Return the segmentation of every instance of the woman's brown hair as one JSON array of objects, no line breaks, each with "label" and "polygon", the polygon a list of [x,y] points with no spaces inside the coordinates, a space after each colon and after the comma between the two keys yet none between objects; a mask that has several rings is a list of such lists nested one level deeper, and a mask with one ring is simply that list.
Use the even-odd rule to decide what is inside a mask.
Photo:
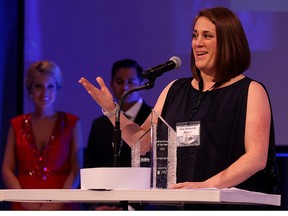
[{"label": "woman's brown hair", "polygon": [[[198,15],[195,19],[193,25],[194,29],[195,24],[199,17],[205,17],[209,19],[216,27],[217,43],[217,52],[215,61],[217,73],[216,73],[214,81],[217,82],[223,82],[228,81],[232,78],[242,73],[248,69],[250,65],[251,59],[250,49],[247,38],[242,25],[239,19],[233,12],[228,9],[224,7],[216,7],[208,9],[201,10]],[[191,68],[193,75],[197,80],[201,80],[199,68],[196,68],[194,54],[193,56],[193,51],[191,48]]]}]

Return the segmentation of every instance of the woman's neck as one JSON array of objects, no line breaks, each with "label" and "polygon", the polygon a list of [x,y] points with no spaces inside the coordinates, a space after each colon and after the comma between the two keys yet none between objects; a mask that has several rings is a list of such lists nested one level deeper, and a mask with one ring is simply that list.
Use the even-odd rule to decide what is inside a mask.
[{"label": "woman's neck", "polygon": [[54,107],[53,108],[43,109],[38,109],[36,108],[32,115],[34,119],[35,118],[39,118],[37,119],[41,118],[54,117],[56,114],[57,113]]},{"label": "woman's neck", "polygon": [[214,80],[214,75],[211,74],[213,73],[208,74],[208,73],[201,72],[201,77],[203,81],[203,91],[211,90],[210,89],[214,86],[216,82]]}]

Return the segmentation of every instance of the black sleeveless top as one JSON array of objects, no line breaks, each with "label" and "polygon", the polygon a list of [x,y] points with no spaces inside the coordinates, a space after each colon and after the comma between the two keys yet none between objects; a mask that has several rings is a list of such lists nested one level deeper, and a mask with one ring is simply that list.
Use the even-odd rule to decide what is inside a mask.
[{"label": "black sleeveless top", "polygon": [[[249,86],[252,80],[246,77],[237,82],[226,87],[221,88],[205,92],[198,110],[193,117],[191,113],[198,100],[199,91],[193,88],[191,84],[192,78],[183,78],[178,80],[173,83],[167,95],[161,115],[176,132],[176,123],[180,122],[197,121],[201,121],[200,132],[200,146],[186,147],[181,147],[177,149],[177,182],[192,181],[203,181],[224,170],[245,153],[244,142],[247,101]],[[275,155],[275,144],[273,120],[272,118],[270,132],[269,154],[267,164],[265,169],[257,173],[236,187],[252,191],[256,191],[268,193],[279,194],[279,178]],[[160,122],[157,133],[158,139],[165,139],[166,134]]]}]

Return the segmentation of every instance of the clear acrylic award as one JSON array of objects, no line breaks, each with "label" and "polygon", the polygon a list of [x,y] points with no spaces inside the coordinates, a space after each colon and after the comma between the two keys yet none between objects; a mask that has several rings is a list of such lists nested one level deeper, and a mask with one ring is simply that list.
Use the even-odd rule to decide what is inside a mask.
[{"label": "clear acrylic award", "polygon": [[[151,126],[150,130],[145,133],[132,148],[131,152],[132,156],[132,167],[141,167],[141,163],[142,157],[140,153],[141,143],[150,142],[151,146],[150,157],[150,163],[152,170],[152,178],[151,182],[153,188],[161,188],[166,189],[171,184],[175,184],[176,182],[177,153],[176,140],[176,133],[174,129],[159,115],[152,109],[151,116]],[[165,134],[165,136],[159,136],[159,127],[161,124],[161,134]]]}]

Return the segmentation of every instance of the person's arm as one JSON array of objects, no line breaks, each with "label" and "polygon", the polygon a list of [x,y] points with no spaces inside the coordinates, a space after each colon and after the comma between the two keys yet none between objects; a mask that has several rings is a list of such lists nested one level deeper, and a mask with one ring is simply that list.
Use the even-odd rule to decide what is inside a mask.
[{"label": "person's arm", "polygon": [[226,169],[203,182],[184,182],[169,186],[174,189],[181,188],[208,188],[215,187],[220,189],[223,188],[229,188],[238,185],[246,180],[257,172],[265,168],[267,162],[268,154],[269,139],[271,119],[271,111],[268,97],[264,88],[259,83],[253,82],[249,86],[247,109],[245,131],[245,154],[243,155]]},{"label": "person's arm", "polygon": [[15,135],[14,130],[12,126],[10,126],[7,139],[6,147],[3,159],[2,169],[2,173],[3,181],[7,189],[21,189],[21,186],[15,174],[16,163],[15,152]]},{"label": "person's arm", "polygon": [[[142,125],[140,126],[131,122],[131,123],[124,124],[123,125],[121,121],[122,135],[122,136],[126,143],[127,143],[131,146],[132,146],[138,142],[141,136],[141,149],[140,151],[142,155],[145,155],[149,150],[150,152],[151,144],[151,139],[150,135],[142,137],[144,133],[146,133],[151,127],[151,114],[150,114]],[[172,81],[165,87],[159,96],[153,109],[156,114],[161,115],[164,103],[166,99],[167,94],[170,88],[174,81]],[[157,124],[158,119],[156,115],[154,119],[153,117],[154,124]],[[126,119],[124,115],[122,113],[121,120],[122,122],[123,120],[122,115]],[[113,116],[110,118],[114,118]]]},{"label": "person's arm", "polygon": [[[9,189],[22,189],[22,188],[19,181],[15,174],[16,165],[15,144],[15,135],[14,130],[12,126],[10,126],[7,139],[6,147],[3,159],[2,170],[2,178],[6,188]],[[34,210],[38,210],[42,207],[42,203],[21,203],[21,204],[25,209]]]},{"label": "person's arm", "polygon": [[[107,112],[111,112],[115,109],[115,105],[113,101],[113,97],[102,78],[97,76],[96,80],[100,87],[99,89],[92,84],[85,78],[81,78],[79,81],[87,91],[94,100],[101,108]],[[122,113],[120,113],[121,117],[120,128],[122,132],[122,138],[129,146],[133,146],[146,131],[150,129],[151,125],[150,118],[150,114],[144,123],[140,126],[126,118]],[[162,108],[168,91],[173,82],[167,85],[160,95],[153,110],[157,113],[161,115]],[[147,140],[147,142],[140,142],[144,145],[141,145],[141,153],[144,154],[150,150],[150,140]],[[114,126],[115,123],[115,115],[110,115],[109,119]],[[154,120],[157,121],[157,119]]]},{"label": "person's arm", "polygon": [[83,158],[82,131],[80,121],[78,120],[75,125],[74,129],[73,130],[73,134],[71,142],[72,142],[71,154],[70,158],[71,168],[70,172],[63,186],[63,189],[77,188],[79,187],[80,177],[80,168],[82,168],[83,164]]}]

